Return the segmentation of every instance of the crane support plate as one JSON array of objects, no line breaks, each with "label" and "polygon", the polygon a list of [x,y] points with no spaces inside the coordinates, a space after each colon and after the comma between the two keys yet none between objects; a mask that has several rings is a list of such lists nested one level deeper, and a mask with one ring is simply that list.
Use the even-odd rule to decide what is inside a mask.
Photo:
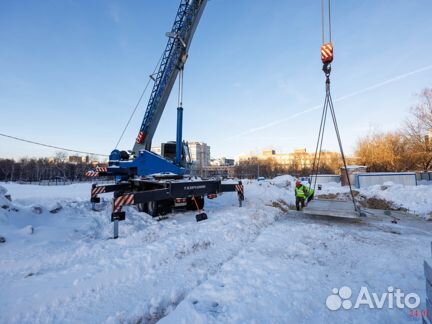
[{"label": "crane support plate", "polygon": [[310,215],[315,215],[336,217],[345,218],[360,218],[359,214],[354,208],[352,201],[345,201],[325,200],[318,199],[310,201],[303,211],[304,213]]}]

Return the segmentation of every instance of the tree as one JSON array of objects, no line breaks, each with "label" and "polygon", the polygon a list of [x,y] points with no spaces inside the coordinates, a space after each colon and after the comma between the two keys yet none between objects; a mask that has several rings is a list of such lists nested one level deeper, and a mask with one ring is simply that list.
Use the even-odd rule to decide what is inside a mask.
[{"label": "tree", "polygon": [[404,137],[401,132],[395,131],[397,132],[379,133],[372,133],[363,138],[358,141],[355,153],[358,159],[359,163],[368,166],[369,171],[383,172],[396,171],[404,171],[410,169],[412,164],[407,157],[408,156],[405,143]]},{"label": "tree", "polygon": [[411,154],[410,158],[415,166],[416,169],[427,171],[432,168],[432,139],[430,138],[432,134],[432,89],[425,88],[419,95],[420,102],[415,106],[411,108],[411,116],[405,121],[405,135],[407,147]]},{"label": "tree", "polygon": [[15,161],[10,159],[1,159],[0,162],[0,170],[1,174],[0,176],[0,180],[4,181],[8,182],[6,181],[12,180],[12,176],[14,169],[15,165]]},{"label": "tree", "polygon": [[66,162],[67,154],[64,152],[58,151],[60,152],[56,152],[55,157],[54,159],[57,170],[61,172],[61,176],[65,178],[66,178],[66,167],[67,167],[65,163]]}]

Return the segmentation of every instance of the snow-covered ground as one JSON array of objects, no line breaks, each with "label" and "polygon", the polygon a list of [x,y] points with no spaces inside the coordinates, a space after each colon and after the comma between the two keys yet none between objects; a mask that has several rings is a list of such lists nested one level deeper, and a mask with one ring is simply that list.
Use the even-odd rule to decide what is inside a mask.
[{"label": "snow-covered ground", "polygon": [[[432,217],[432,185],[427,182],[420,182],[421,184],[414,186],[406,186],[389,182],[382,185],[376,185],[359,189],[354,188],[354,191],[366,198],[375,198],[387,201],[394,209],[401,208],[405,209],[411,213],[427,219]],[[341,187],[339,183],[325,183],[321,191],[317,191],[317,195],[324,195],[342,193],[349,194],[349,187]]]},{"label": "snow-covered ground", "polygon": [[[0,236],[6,237],[6,243],[0,243],[0,323],[143,323],[161,321],[168,323],[241,323],[245,322],[268,323],[333,323],[383,323],[416,322],[419,318],[411,316],[408,309],[370,309],[364,306],[358,309],[331,311],[326,306],[326,299],[336,287],[349,286],[355,293],[364,285],[372,292],[383,293],[391,286],[408,293],[417,293],[421,299],[419,310],[425,309],[425,285],[422,260],[430,256],[430,247],[432,224],[423,218],[401,214],[399,224],[392,224],[389,218],[380,214],[361,221],[353,221],[307,216],[295,211],[286,211],[294,202],[292,177],[283,176],[272,180],[262,181],[245,181],[246,200],[242,208],[238,207],[235,193],[226,193],[214,200],[207,200],[205,209],[210,219],[196,224],[194,212],[172,215],[166,220],[158,222],[130,207],[125,209],[127,213],[126,221],[120,223],[120,237],[116,240],[110,239],[112,235],[109,194],[102,203],[99,211],[91,211],[89,202],[90,184],[83,184],[52,187],[11,184],[0,184],[12,197],[12,203],[0,191],[0,212]],[[432,186],[404,187],[390,185],[361,192],[362,195],[380,197],[422,216],[432,212],[432,204],[426,198],[432,196]],[[346,192],[346,188],[331,184],[324,186],[322,194]]]}]

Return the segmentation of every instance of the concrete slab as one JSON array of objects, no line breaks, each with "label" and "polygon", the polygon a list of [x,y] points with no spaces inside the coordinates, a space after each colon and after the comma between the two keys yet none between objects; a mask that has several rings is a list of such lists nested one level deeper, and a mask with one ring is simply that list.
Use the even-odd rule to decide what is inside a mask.
[{"label": "concrete slab", "polygon": [[316,199],[308,203],[307,207],[303,208],[303,213],[311,215],[330,216],[334,217],[349,218],[360,218],[359,214],[355,210],[352,201],[340,201],[330,200]]},{"label": "concrete slab", "polygon": [[432,283],[432,259],[429,259],[424,261],[424,272],[427,282],[428,280],[431,285]]},{"label": "concrete slab", "polygon": [[426,318],[430,321],[428,322],[432,322],[432,303],[430,299],[427,299],[426,302],[426,308],[427,312],[426,313]]},{"label": "concrete slab", "polygon": [[432,285],[427,279],[426,281],[426,295],[429,300],[432,300]]}]

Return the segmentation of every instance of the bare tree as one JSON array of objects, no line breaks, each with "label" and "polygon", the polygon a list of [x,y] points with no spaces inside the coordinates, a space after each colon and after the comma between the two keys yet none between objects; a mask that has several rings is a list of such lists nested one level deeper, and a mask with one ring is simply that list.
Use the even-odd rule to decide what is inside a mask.
[{"label": "bare tree", "polygon": [[14,169],[15,165],[15,161],[10,159],[3,159],[1,160],[0,161],[0,170],[2,174],[1,179],[7,182],[8,180],[12,180],[12,176]]},{"label": "bare tree", "polygon": [[67,154],[64,152],[58,151],[60,152],[56,152],[55,157],[54,159],[57,170],[61,172],[61,176],[65,178],[66,178],[66,166],[65,161],[66,163]]},{"label": "bare tree", "polygon": [[411,116],[406,120],[404,128],[407,146],[411,154],[411,159],[414,163],[417,169],[421,169],[425,171],[429,170],[432,166],[432,139],[430,138],[432,131],[432,89],[425,88],[419,95],[420,102],[415,106],[411,108]]},{"label": "bare tree", "polygon": [[407,156],[408,156],[403,134],[399,132],[389,132],[387,133],[372,133],[363,138],[358,141],[356,149],[356,155],[360,164],[367,165],[370,171],[403,171],[413,168]]},{"label": "bare tree", "polygon": [[426,88],[418,95],[420,102],[410,110],[415,119],[421,121],[424,129],[428,131],[432,130],[432,88]]}]

